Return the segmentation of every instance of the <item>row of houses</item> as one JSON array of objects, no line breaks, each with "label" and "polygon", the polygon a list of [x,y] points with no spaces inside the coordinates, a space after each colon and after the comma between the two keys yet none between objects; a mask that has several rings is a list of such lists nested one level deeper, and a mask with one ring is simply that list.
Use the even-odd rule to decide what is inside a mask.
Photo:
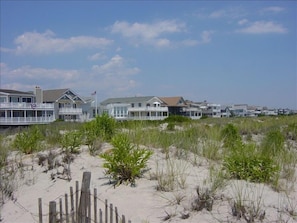
[{"label": "row of houses", "polygon": [[[254,107],[242,104],[243,105],[222,106],[219,104],[205,102],[194,102],[186,100],[182,97],[159,97],[155,96],[133,97],[111,98],[104,100],[98,106],[96,96],[84,97],[79,95],[74,91],[70,89],[63,89],[43,90],[38,86],[31,92],[26,92],[4,89],[0,89],[0,126],[42,124],[47,124],[57,120],[70,121],[77,121],[81,122],[91,120],[102,113],[106,113],[118,120],[163,120],[170,115],[180,115],[188,117],[192,119],[199,119],[204,116],[217,118],[235,116],[257,116],[261,114],[268,115],[276,115],[280,114],[280,110],[271,110],[261,107]],[[289,114],[290,110],[282,110],[282,114]]]}]

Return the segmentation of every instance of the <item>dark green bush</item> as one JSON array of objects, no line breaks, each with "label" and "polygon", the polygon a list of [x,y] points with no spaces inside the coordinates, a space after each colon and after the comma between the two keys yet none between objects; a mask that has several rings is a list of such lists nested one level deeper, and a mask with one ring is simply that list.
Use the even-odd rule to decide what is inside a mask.
[{"label": "dark green bush", "polygon": [[120,184],[124,182],[129,182],[134,185],[136,178],[141,176],[142,171],[146,166],[148,160],[151,156],[152,152],[146,149],[142,149],[138,148],[131,144],[127,136],[121,134],[114,137],[112,141],[113,148],[111,152],[102,154],[99,156],[105,160],[103,167],[107,169],[106,174],[111,176],[116,182],[116,184]]}]

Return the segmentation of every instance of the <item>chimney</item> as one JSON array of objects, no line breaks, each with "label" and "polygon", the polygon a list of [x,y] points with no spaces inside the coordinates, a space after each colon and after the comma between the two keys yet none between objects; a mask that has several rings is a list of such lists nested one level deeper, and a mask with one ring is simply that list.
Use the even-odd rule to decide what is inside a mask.
[{"label": "chimney", "polygon": [[38,86],[36,86],[35,89],[36,103],[43,103],[43,93],[42,89]]}]

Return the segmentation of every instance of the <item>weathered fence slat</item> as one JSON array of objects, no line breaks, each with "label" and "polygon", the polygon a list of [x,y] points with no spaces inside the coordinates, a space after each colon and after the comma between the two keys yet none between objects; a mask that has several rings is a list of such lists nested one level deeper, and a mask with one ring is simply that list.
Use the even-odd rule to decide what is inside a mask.
[{"label": "weathered fence slat", "polygon": [[103,223],[103,216],[102,209],[99,209],[99,223]]},{"label": "weathered fence slat", "polygon": [[49,223],[56,223],[56,202],[54,201],[50,201],[49,206]]},{"label": "weathered fence slat", "polygon": [[74,202],[73,198],[74,200],[73,195],[73,187],[70,187],[70,193],[71,207],[70,211],[71,215],[71,219],[72,223],[76,222],[74,220]]},{"label": "weathered fence slat", "polygon": [[115,209],[115,222],[118,223],[119,223],[118,220],[118,210],[116,206]]},{"label": "weathered fence slat", "polygon": [[81,189],[81,195],[79,204],[78,223],[86,223],[87,221],[87,209],[88,204],[87,199],[88,195],[88,191],[90,187],[91,173],[92,172],[84,172],[83,175],[83,177]]},{"label": "weathered fence slat", "polygon": [[42,199],[40,198],[38,198],[38,203],[39,217],[39,223],[43,223],[42,210]]},{"label": "weathered fence slat", "polygon": [[60,222],[64,221],[63,220],[63,211],[62,202],[62,198],[59,199],[59,203],[60,213],[59,214],[60,218]]},{"label": "weathered fence slat", "polygon": [[65,197],[65,205],[66,219],[66,223],[69,223],[69,217],[68,202],[68,195],[66,192]]},{"label": "weathered fence slat", "polygon": [[105,223],[108,223],[108,202],[106,198],[105,203]]},{"label": "weathered fence slat", "polygon": [[113,204],[110,204],[110,223],[113,223]]},{"label": "weathered fence slat", "polygon": [[79,183],[80,182],[76,181],[76,189],[75,193],[76,199],[76,207],[75,211],[76,215],[76,222],[78,222],[78,203],[79,189]]},{"label": "weathered fence slat", "polygon": [[94,188],[94,222],[97,223],[98,223],[97,220],[97,190],[98,189]]}]

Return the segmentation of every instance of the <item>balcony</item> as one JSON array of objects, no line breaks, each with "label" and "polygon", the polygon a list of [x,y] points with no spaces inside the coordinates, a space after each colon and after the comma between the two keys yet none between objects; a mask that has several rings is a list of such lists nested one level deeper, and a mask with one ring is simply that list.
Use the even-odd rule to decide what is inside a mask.
[{"label": "balcony", "polygon": [[82,108],[60,108],[59,111],[59,115],[81,115],[82,113]]},{"label": "balcony", "polygon": [[42,124],[48,124],[56,120],[54,116],[49,116],[47,117],[1,117],[0,120],[0,125],[25,125]]},{"label": "balcony", "polygon": [[10,103],[0,103],[0,109],[11,110],[30,110],[34,109],[43,110],[54,110],[54,104],[48,103],[16,103],[12,102]]},{"label": "balcony", "polygon": [[132,112],[151,112],[149,111],[154,112],[168,112],[168,107],[131,107],[127,109],[129,110],[127,111]]}]

